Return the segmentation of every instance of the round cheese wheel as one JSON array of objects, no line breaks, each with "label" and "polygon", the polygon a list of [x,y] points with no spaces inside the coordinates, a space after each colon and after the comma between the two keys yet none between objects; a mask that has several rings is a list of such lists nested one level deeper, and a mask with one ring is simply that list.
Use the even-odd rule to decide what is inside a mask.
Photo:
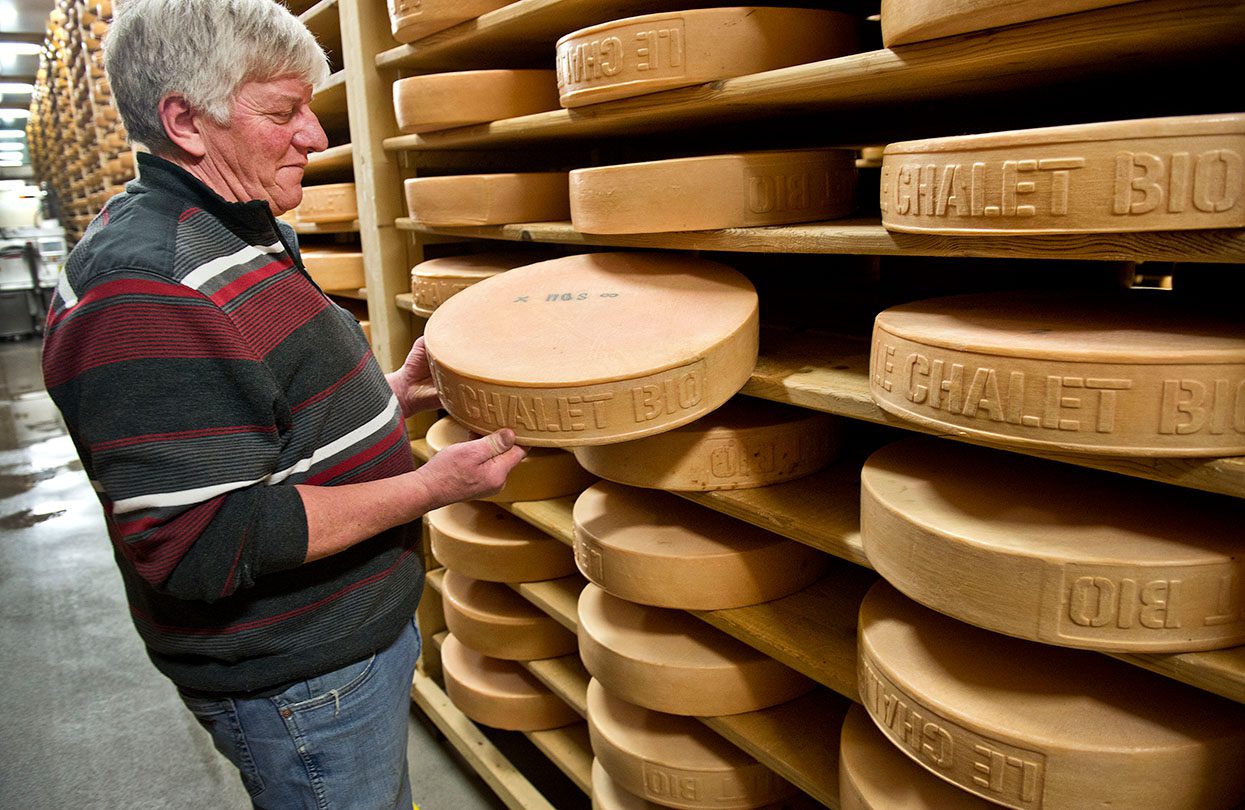
[{"label": "round cheese wheel", "polygon": [[458,175],[407,179],[404,184],[407,206],[411,218],[431,226],[453,227],[565,220],[569,217],[569,204],[567,188],[567,172],[535,172],[529,173]]},{"label": "round cheese wheel", "polygon": [[871,393],[881,409],[934,431],[982,439],[1006,445],[1117,455],[1160,456],[1245,455],[1245,324],[1236,313],[1217,314],[1167,292],[1134,290],[1125,292],[1022,292],[949,297],[898,306],[878,314],[873,331]]},{"label": "round cheese wheel", "polygon": [[914,763],[882,734],[862,706],[854,704],[847,713],[840,735],[839,768],[840,810],[989,810],[996,805],[934,776]]},{"label": "round cheese wheel", "polygon": [[574,454],[589,471],[608,480],[635,486],[680,491],[710,491],[757,487],[799,478],[822,469],[833,460],[839,448],[839,428],[834,416],[738,395],[714,412],[679,428],[642,439],[608,445],[575,447]]},{"label": "round cheese wheel", "polygon": [[[552,448],[528,448],[526,457],[511,471],[501,492],[481,500],[503,503],[551,499],[581,492],[597,479],[583,468],[571,453]],[[447,416],[432,425],[425,438],[434,454],[452,444],[473,440],[480,437]]]},{"label": "round cheese wheel", "polygon": [[497,69],[425,74],[397,80],[393,85],[394,106],[399,130],[405,134],[419,133],[510,118],[558,109],[556,79],[553,70],[531,70]]},{"label": "round cheese wheel", "polygon": [[481,655],[463,645],[451,633],[440,650],[447,696],[467,717],[486,726],[513,731],[534,731],[562,727],[580,721],[579,715],[519,663]]},{"label": "round cheese wheel", "polygon": [[565,35],[557,43],[557,81],[562,107],[574,107],[708,82],[836,57],[858,50],[858,22],[846,13],[809,9],[742,7],[678,11],[631,17],[588,27]]},{"label": "round cheese wheel", "polygon": [[1172,652],[1214,649],[1245,644],[1245,559],[1242,555],[1241,529],[1245,524],[1245,503],[1047,461],[925,438],[897,442],[879,450],[863,465],[861,535],[871,565],[899,590],[928,607],[987,629],[1057,645],[1126,652]]},{"label": "round cheese wheel", "polygon": [[323,290],[357,290],[365,286],[364,260],[362,252],[334,250],[303,250],[301,254],[306,271]]},{"label": "round cheese wheel", "polygon": [[1102,655],[1023,641],[976,628],[922,607],[881,580],[868,592],[860,608],[859,649],[859,695],[874,722],[904,753],[934,774],[990,801],[1012,808],[1069,807],[1126,807],[1132,810],[1170,810],[1174,808],[1232,808],[1245,797],[1245,707]]},{"label": "round cheese wheel", "polygon": [[566,545],[499,508],[490,504],[472,501],[454,504],[429,512],[427,518],[433,555],[444,565],[474,579],[498,582],[525,582],[552,579],[575,573],[575,564],[572,552]]},{"label": "round cheese wheel", "polygon": [[1121,4],[1130,0],[1057,0],[1037,4],[1018,2],[1014,0],[881,0],[881,29],[884,46],[889,47],[973,32]]},{"label": "round cheese wheel", "polygon": [[581,574],[612,594],[636,603],[689,610],[716,610],[758,604],[785,596],[812,584],[824,571],[830,557],[815,549],[666,493],[636,489],[602,481],[582,492],[573,509],[575,558]]},{"label": "round cheese wheel", "polygon": [[592,750],[601,768],[623,789],[655,804],[687,810],[717,809],[726,810],[757,808],[793,796],[797,789],[695,719],[646,710],[610,694],[597,680],[590,680],[587,692],[588,722]]},{"label": "round cheese wheel", "polygon": [[304,186],[302,200],[296,210],[300,222],[320,223],[350,222],[358,218],[358,212],[355,183],[329,184]]},{"label": "round cheese wheel", "polygon": [[510,660],[535,660],[571,654],[577,651],[577,637],[506,584],[476,580],[448,568],[442,583],[442,600],[446,624],[451,634],[463,645],[483,655]]},{"label": "round cheese wheel", "polygon": [[551,260],[521,267],[482,282],[451,298],[430,317],[424,334],[443,406],[457,419],[480,434],[511,426],[521,444],[533,446],[572,446],[623,441],[673,429],[718,408],[746,383],[755,364],[759,334],[756,290],[743,275],[723,265],[690,256],[661,253],[594,253]]},{"label": "round cheese wheel", "polygon": [[611,595],[591,583],[582,590],[578,604],[579,651],[586,669],[614,695],[642,707],[677,715],[716,716],[748,712],[785,702],[813,689],[812,681],[759,651],[683,611],[643,606]]},{"label": "round cheese wheel", "polygon": [[[604,768],[594,757],[591,773],[591,788],[592,810],[660,810],[667,805],[651,802],[623,788]],[[784,804],[766,805],[767,810],[779,810]]]},{"label": "round cheese wheel", "polygon": [[573,170],[569,177],[571,222],[576,230],[587,233],[644,233],[763,226],[828,219],[849,215],[854,208],[856,175],[854,151],[821,149],[760,152],[665,160]]},{"label": "round cheese wheel", "polygon": [[1225,114],[1105,122],[895,143],[885,147],[879,193],[883,226],[896,231],[959,234],[1113,232],[1245,227],[1245,114]]},{"label": "round cheese wheel", "polygon": [[409,43],[507,5],[511,0],[421,0],[387,0],[392,34],[399,43]]},{"label": "round cheese wheel", "polygon": [[414,314],[427,318],[438,307],[452,296],[478,282],[510,269],[542,260],[530,253],[514,252],[492,252],[430,259],[417,264],[412,270],[411,277]]}]

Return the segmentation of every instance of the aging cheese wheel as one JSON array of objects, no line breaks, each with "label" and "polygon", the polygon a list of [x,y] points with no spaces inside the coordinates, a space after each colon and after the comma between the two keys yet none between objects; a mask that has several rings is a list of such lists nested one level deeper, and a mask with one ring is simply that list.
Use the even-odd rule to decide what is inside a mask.
[{"label": "aging cheese wheel", "polygon": [[541,257],[534,258],[532,254],[520,252],[492,252],[430,259],[417,264],[412,270],[411,277],[414,313],[426,318],[438,307],[455,294],[485,279],[514,268],[539,261]]},{"label": "aging cheese wheel", "polygon": [[364,262],[362,252],[331,250],[303,250],[301,255],[308,274],[323,290],[357,290],[365,286]]},{"label": "aging cheese wheel", "polygon": [[[581,492],[597,479],[582,467],[572,453],[552,448],[528,448],[526,457],[511,471],[501,492],[482,500],[503,503],[551,499]],[[425,437],[434,454],[452,444],[473,440],[480,437],[449,417],[445,417],[432,425]]]},{"label": "aging cheese wheel", "polygon": [[823,552],[666,493],[601,482],[582,492],[573,509],[575,559],[582,574],[607,591],[634,603],[689,610],[715,610],[756,604],[783,597],[810,584],[822,574],[829,558]]},{"label": "aging cheese wheel", "polygon": [[299,222],[324,223],[349,222],[358,218],[358,212],[355,183],[331,184],[304,186],[302,200],[297,209]]},{"label": "aging cheese wheel", "polygon": [[932,773],[988,800],[1013,808],[1068,807],[1126,807],[1132,810],[1170,810],[1174,808],[1231,808],[1245,798],[1245,707],[1099,654],[1044,645],[992,633],[946,617],[910,600],[880,580],[861,602],[859,638],[859,695],[874,722],[902,751]]},{"label": "aging cheese wheel", "polygon": [[1214,649],[1245,644],[1245,557],[1241,537],[1245,521],[1245,503],[1032,458],[918,437],[880,449],[863,465],[861,528],[864,549],[873,567],[896,588],[928,607],[980,627],[1050,644],[1127,652],[1173,652]]},{"label": "aging cheese wheel", "polygon": [[523,173],[460,175],[406,179],[404,186],[408,210],[411,218],[431,226],[455,227],[545,221],[562,221],[570,218],[566,172]]},{"label": "aging cheese wheel", "polygon": [[799,478],[822,469],[834,459],[839,447],[839,423],[830,415],[738,395],[717,410],[687,425],[651,437],[607,445],[577,447],[573,453],[589,471],[608,480],[634,486],[681,491],[727,490],[762,486]]},{"label": "aging cheese wheel", "polygon": [[451,701],[469,718],[486,726],[513,731],[535,731],[561,727],[580,721],[579,715],[519,663],[481,655],[463,645],[451,634],[447,638],[441,650],[446,692]]},{"label": "aging cheese wheel", "polygon": [[588,233],[643,233],[762,226],[836,218],[850,214],[854,207],[856,174],[854,151],[821,149],[760,152],[675,159],[582,169],[570,172],[570,218],[576,230]]},{"label": "aging cheese wheel", "polygon": [[387,0],[392,34],[399,43],[409,43],[507,5],[511,0]]},{"label": "aging cheese wheel", "polygon": [[1245,323],[1236,312],[1224,314],[1193,306],[1172,292],[1135,290],[1126,292],[1078,293],[1021,292],[950,297],[901,305],[878,314],[873,331],[871,393],[881,409],[930,429],[1012,445],[1099,454],[1154,456],[1212,456],[1245,454]]},{"label": "aging cheese wheel", "polygon": [[[651,802],[623,788],[604,768],[598,760],[594,759],[591,772],[591,786],[592,810],[660,810],[667,805]],[[779,804],[765,806],[768,810],[779,810],[787,805]]]},{"label": "aging cheese wheel", "polygon": [[561,258],[521,267],[482,282],[448,300],[428,320],[425,337],[442,403],[450,414],[477,432],[487,433],[504,426],[513,428],[520,444],[535,446],[577,446],[635,439],[684,425],[719,407],[746,383],[755,364],[758,340],[757,295],[746,277],[723,265],[690,256],[660,253],[598,253]]},{"label": "aging cheese wheel", "polygon": [[572,552],[564,544],[492,504],[471,501],[454,504],[429,512],[427,518],[433,555],[444,565],[474,579],[498,582],[525,582],[552,579],[575,573],[575,564]]},{"label": "aging cheese wheel", "polygon": [[1048,0],[1042,3],[1024,2],[1020,0],[881,0],[881,28],[884,46],[889,47],[973,32],[1121,4],[1130,0]]},{"label": "aging cheese wheel", "polygon": [[840,736],[839,764],[840,810],[989,810],[997,805],[927,772],[910,759],[879,730],[863,707],[854,704],[848,711]]},{"label": "aging cheese wheel", "polygon": [[585,28],[563,36],[557,43],[557,81],[562,107],[574,107],[713,81],[837,57],[857,50],[858,32],[856,20],[845,13],[808,9],[742,7],[678,11],[631,17]]},{"label": "aging cheese wheel", "polygon": [[962,136],[889,144],[884,152],[879,199],[884,227],[897,231],[958,234],[1113,232],[1245,227],[1245,113],[1131,120]]},{"label": "aging cheese wheel", "polygon": [[571,654],[577,651],[577,637],[506,584],[473,579],[453,570],[447,570],[443,579],[442,598],[446,624],[451,634],[463,645],[483,655],[510,660],[535,660]]},{"label": "aging cheese wheel", "polygon": [[498,120],[558,109],[558,100],[555,73],[551,70],[528,70],[498,69],[426,74],[397,80],[393,86],[394,105],[399,130],[404,133],[417,133]]},{"label": "aging cheese wheel", "polygon": [[683,611],[643,606],[611,595],[591,583],[581,593],[578,605],[579,648],[585,667],[612,694],[642,707],[677,715],[718,716],[753,711],[788,701],[811,690],[814,682],[759,651]]}]

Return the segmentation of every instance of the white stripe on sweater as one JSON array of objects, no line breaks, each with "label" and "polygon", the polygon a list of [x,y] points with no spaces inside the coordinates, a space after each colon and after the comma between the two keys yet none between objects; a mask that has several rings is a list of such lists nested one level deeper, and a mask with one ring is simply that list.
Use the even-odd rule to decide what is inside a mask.
[{"label": "white stripe on sweater", "polygon": [[237,266],[253,260],[261,255],[278,253],[284,250],[282,243],[278,242],[271,245],[263,246],[247,246],[232,254],[214,259],[198,267],[186,275],[182,280],[183,284],[194,289],[199,290],[211,280],[217,276]]}]

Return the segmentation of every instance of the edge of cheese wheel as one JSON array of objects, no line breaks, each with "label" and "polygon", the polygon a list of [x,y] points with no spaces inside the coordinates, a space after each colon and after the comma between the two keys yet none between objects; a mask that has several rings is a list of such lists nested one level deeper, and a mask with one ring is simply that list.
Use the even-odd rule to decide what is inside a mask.
[{"label": "edge of cheese wheel", "polygon": [[296,209],[299,222],[320,223],[350,222],[358,218],[358,207],[355,182],[304,186],[302,200]]},{"label": "edge of cheese wheel", "polygon": [[562,106],[570,108],[828,59],[854,52],[859,48],[858,20],[846,13],[814,9],[740,7],[676,11],[629,17],[580,29],[561,37],[556,44],[557,82]]},{"label": "edge of cheese wheel", "polygon": [[534,660],[567,655],[577,651],[577,637],[506,584],[476,580],[448,568],[442,582],[442,601],[447,629],[463,645],[483,655],[509,660]]},{"label": "edge of cheese wheel", "polygon": [[325,291],[343,290],[358,290],[366,285],[363,256],[362,252],[339,250],[302,250],[301,255],[305,268],[313,280]]},{"label": "edge of cheese wheel", "polygon": [[578,602],[578,631],[580,655],[587,670],[614,695],[647,709],[686,716],[721,716],[754,711],[788,701],[811,690],[815,683],[776,660],[683,611],[645,606],[613,596],[591,583],[582,590]]},{"label": "edge of cheese wheel", "polygon": [[583,491],[573,507],[575,560],[579,571],[589,580],[613,594],[633,602],[659,607],[692,610],[726,609],[762,603],[794,593],[818,580],[831,558],[816,549],[664,492],[637,489],[602,481]]},{"label": "edge of cheese wheel", "polygon": [[429,317],[435,309],[455,294],[480,281],[516,267],[544,260],[544,256],[521,252],[491,252],[429,259],[414,266],[411,272],[411,283],[414,313],[423,317]]},{"label": "edge of cheese wheel", "polygon": [[434,510],[426,515],[433,555],[445,566],[478,580],[508,582],[526,582],[553,579],[575,573],[574,554],[565,544],[492,504],[472,501],[457,503]]},{"label": "edge of cheese wheel", "polygon": [[858,670],[860,698],[872,719],[893,744],[928,771],[992,802],[1024,810],[1040,806],[1116,806],[1139,810],[1168,810],[1175,807],[1232,807],[1245,796],[1245,706],[1094,652],[1055,647],[992,633],[955,620],[921,606],[880,579],[864,597],[860,610]]},{"label": "edge of cheese wheel", "polygon": [[[594,758],[591,771],[591,790],[592,810],[660,810],[668,805],[654,803],[625,789],[608,773],[598,760]],[[789,806],[781,804],[769,804],[757,810],[783,810]]]},{"label": "edge of cheese wheel", "polygon": [[478,723],[495,728],[516,731],[535,731],[562,727],[581,721],[580,716],[566,703],[518,663],[482,655],[461,644],[451,633],[440,650],[447,696],[467,717]]},{"label": "edge of cheese wheel", "polygon": [[407,44],[508,5],[510,0],[453,0],[388,0],[388,8],[393,38],[400,43]]},{"label": "edge of cheese wheel", "polygon": [[568,176],[567,172],[528,172],[411,178],[404,182],[406,201],[411,218],[432,226],[471,226],[543,221],[561,221],[569,218]]},{"label": "edge of cheese wheel", "polygon": [[1122,4],[1130,0],[1059,0],[1037,4],[1015,2],[1011,0],[881,0],[881,29],[884,48],[980,31]]},{"label": "edge of cheese wheel", "polygon": [[558,109],[555,71],[535,69],[490,69],[426,74],[400,79],[392,84],[395,113],[400,133],[413,134],[516,117]]},{"label": "edge of cheese wheel", "polygon": [[1245,644],[1245,561],[1241,554],[1241,527],[1245,525],[1245,506],[1239,500],[1188,491],[1049,461],[917,437],[876,450],[861,472],[861,535],[865,552],[876,571],[903,593],[930,608],[985,629],[1048,644],[1125,652],[1173,652],[1217,649]]}]

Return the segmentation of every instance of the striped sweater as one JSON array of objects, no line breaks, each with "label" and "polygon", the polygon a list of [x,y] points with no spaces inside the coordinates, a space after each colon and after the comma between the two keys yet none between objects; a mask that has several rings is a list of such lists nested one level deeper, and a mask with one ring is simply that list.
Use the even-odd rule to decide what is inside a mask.
[{"label": "striped sweater", "polygon": [[272,217],[265,202],[227,203],[186,171],[156,157],[140,154],[141,178],[108,203],[69,257],[48,318],[43,357],[44,378],[100,499],[136,626],[155,665],[178,685],[201,691],[228,693],[258,691],[344,666],[389,644],[411,618],[423,584],[416,532],[401,526],[320,561],[304,564],[308,541],[306,515],[294,484],[330,486],[390,477],[413,469],[398,403],[353,318],[325,297],[303,269],[292,229]]}]

